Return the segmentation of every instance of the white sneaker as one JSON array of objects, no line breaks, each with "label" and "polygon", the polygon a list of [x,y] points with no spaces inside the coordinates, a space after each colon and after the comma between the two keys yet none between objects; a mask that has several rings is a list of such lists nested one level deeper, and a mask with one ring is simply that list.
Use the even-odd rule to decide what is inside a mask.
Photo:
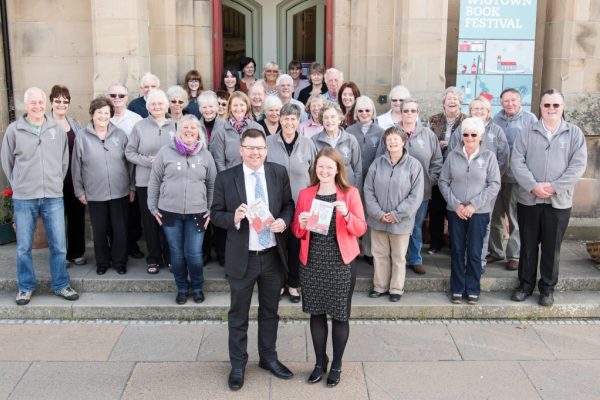
[{"label": "white sneaker", "polygon": [[72,301],[76,300],[79,298],[79,294],[75,291],[69,286],[66,287],[60,290],[54,291],[54,294],[58,296],[62,297],[67,300]]},{"label": "white sneaker", "polygon": [[29,303],[32,295],[32,291],[19,291],[16,297],[16,304],[19,305],[25,305]]}]

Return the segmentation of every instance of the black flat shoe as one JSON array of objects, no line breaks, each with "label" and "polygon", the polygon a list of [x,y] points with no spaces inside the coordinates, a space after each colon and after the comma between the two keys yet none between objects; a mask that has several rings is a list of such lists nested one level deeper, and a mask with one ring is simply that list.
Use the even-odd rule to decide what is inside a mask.
[{"label": "black flat shoe", "polygon": [[97,266],[97,267],[96,271],[97,275],[104,275],[106,272],[108,268],[105,266]]},{"label": "black flat shoe", "polygon": [[334,369],[332,368],[327,378],[327,386],[330,387],[335,387],[340,381],[341,374],[341,370],[339,369]]},{"label": "black flat shoe", "polygon": [[323,374],[327,372],[327,371],[329,360],[327,356],[325,358],[325,363],[324,367],[320,365],[315,364],[315,366],[312,372],[307,381],[308,383],[313,384],[321,381]]},{"label": "black flat shoe", "polygon": [[232,368],[232,369],[229,375],[228,381],[228,385],[231,390],[236,391],[241,389],[244,383],[244,369],[240,368]]},{"label": "black flat shoe", "polygon": [[121,275],[123,275],[127,273],[127,269],[126,266],[122,266],[117,268],[117,273]]},{"label": "black flat shoe", "polygon": [[176,299],[176,303],[180,305],[186,304],[188,296],[187,292],[178,292]]},{"label": "black flat shoe", "polygon": [[300,294],[296,295],[292,295],[288,290],[290,301],[292,303],[299,303],[301,299],[301,298]]},{"label": "black flat shoe", "polygon": [[200,303],[204,302],[205,298],[205,297],[202,291],[194,291],[193,294],[193,299],[195,303]]}]

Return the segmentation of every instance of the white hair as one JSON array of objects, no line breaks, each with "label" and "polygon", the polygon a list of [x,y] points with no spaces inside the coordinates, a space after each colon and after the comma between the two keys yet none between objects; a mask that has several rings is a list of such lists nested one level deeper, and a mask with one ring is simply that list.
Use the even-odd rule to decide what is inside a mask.
[{"label": "white hair", "polygon": [[329,75],[334,74],[338,74],[338,75],[340,78],[340,83],[343,82],[343,73],[335,68],[330,68],[326,70],[324,76],[325,81],[327,81]]},{"label": "white hair", "polygon": [[147,96],[146,103],[146,107],[149,111],[150,104],[154,102],[161,102],[167,107],[168,107],[169,101],[164,91],[160,89],[154,89],[150,90]]},{"label": "white hair", "polygon": [[112,91],[110,90],[117,87],[124,89],[127,95],[128,95],[128,88],[125,86],[119,83],[115,83],[111,85],[110,85],[108,89],[108,92]]},{"label": "white hair", "polygon": [[183,107],[187,107],[188,103],[188,94],[182,87],[178,85],[173,85],[175,86],[172,86],[167,90],[166,95],[169,101],[177,97],[181,98],[184,102]]},{"label": "white hair", "polygon": [[277,79],[276,81],[276,85],[279,86],[285,81],[290,81],[292,84],[293,86],[293,78],[288,74],[280,74]]},{"label": "white hair", "polygon": [[390,90],[389,95],[390,100],[396,96],[401,98],[404,99],[410,98],[410,93],[408,89],[404,86],[400,85],[397,85]]},{"label": "white hair", "polygon": [[157,87],[160,87],[160,82],[159,78],[155,75],[149,72],[146,72],[140,79],[140,87],[142,87],[147,83],[153,82],[156,83]]},{"label": "white hair", "polygon": [[25,91],[24,96],[24,103],[26,103],[29,101],[30,97],[34,95],[35,94],[40,94],[44,99],[45,100],[47,96],[46,95],[46,94],[41,88],[37,87],[30,87]]},{"label": "white hair", "polygon": [[357,98],[355,102],[354,111],[354,120],[358,121],[358,110],[361,109],[368,109],[372,111],[373,115],[372,114],[372,119],[375,119],[376,115],[376,111],[374,102],[371,98],[365,95],[362,95]]},{"label": "white hair", "polygon": [[218,107],[218,99],[216,93],[210,90],[205,90],[207,91],[204,91],[199,95],[197,99],[199,107],[201,107],[205,104],[211,104],[215,106],[216,107]]},{"label": "white hair", "polygon": [[275,96],[266,96],[266,99],[264,100],[263,109],[266,111],[274,107],[277,107],[281,109],[283,105],[279,97]]},{"label": "white hair", "polygon": [[476,132],[480,135],[479,136],[483,135],[485,128],[484,122],[479,118],[475,117],[469,117],[464,119],[461,125],[461,129],[463,133],[467,130],[471,130]]}]

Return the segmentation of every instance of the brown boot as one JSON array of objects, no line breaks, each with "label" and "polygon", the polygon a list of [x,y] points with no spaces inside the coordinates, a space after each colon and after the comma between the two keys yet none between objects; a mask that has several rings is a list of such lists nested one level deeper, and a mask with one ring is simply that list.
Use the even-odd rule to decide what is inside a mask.
[{"label": "brown boot", "polygon": [[518,270],[519,262],[518,260],[510,260],[507,262],[506,269],[509,270],[513,271]]},{"label": "brown boot", "polygon": [[486,257],[486,263],[490,264],[495,262],[497,261],[501,261],[502,259],[503,258],[498,258],[490,254],[489,253]]},{"label": "brown boot", "polygon": [[426,271],[425,267],[421,264],[416,264],[414,265],[410,265],[409,267],[417,274],[422,275],[426,273]]}]

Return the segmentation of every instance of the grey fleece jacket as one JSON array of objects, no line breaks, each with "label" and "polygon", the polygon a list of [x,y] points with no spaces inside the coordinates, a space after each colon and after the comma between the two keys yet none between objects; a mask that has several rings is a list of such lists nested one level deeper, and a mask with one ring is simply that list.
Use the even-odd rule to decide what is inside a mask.
[{"label": "grey fleece jacket", "polygon": [[160,127],[152,116],[148,116],[136,124],[132,130],[125,152],[126,157],[129,162],[136,165],[135,172],[135,185],[139,187],[147,187],[152,165],[152,157],[155,157],[160,148],[171,143],[176,134],[176,128],[173,120],[169,119]]},{"label": "grey fleece jacket", "polygon": [[[362,191],[362,156],[359,144],[355,137],[344,130],[340,128],[340,135],[336,144],[335,149],[341,154],[346,171],[346,176],[350,184]],[[311,139],[314,143],[318,153],[323,147],[331,147],[327,139],[327,135],[324,130],[319,133],[311,137]]]},{"label": "grey fleece jacket", "polygon": [[127,136],[125,132],[110,123],[106,137],[103,141],[98,137],[90,121],[87,127],[80,130],[76,135],[71,164],[71,171],[75,196],[79,197],[85,194],[88,201],[105,201],[122,198],[128,195],[130,190],[135,190],[133,182],[132,167],[125,157],[125,150],[127,143]]},{"label": "grey fleece jacket", "polygon": [[432,186],[436,184],[440,175],[443,163],[443,158],[438,139],[430,129],[422,125],[418,125],[405,147],[409,154],[418,160],[421,164],[424,174],[424,189],[423,200],[431,200],[431,194]]},{"label": "grey fleece jacket", "polygon": [[185,156],[180,154],[173,143],[160,149],[153,164],[150,178],[148,184],[148,208],[154,216],[159,209],[178,214],[193,214],[204,213],[209,210],[212,203],[215,179],[217,174],[217,170],[212,156],[204,144],[199,153],[193,156]]},{"label": "grey fleece jacket", "polygon": [[[496,124],[504,131],[511,150],[511,152],[517,136],[523,129],[533,123],[537,122],[537,118],[535,115],[528,111],[521,109],[514,117],[508,117],[503,109],[495,115],[492,121]],[[507,172],[502,177],[502,182],[513,183],[517,183],[510,168],[510,161],[509,163],[509,167]]]},{"label": "grey fleece jacket", "polygon": [[8,126],[5,132],[0,153],[2,167],[13,191],[13,198],[23,200],[45,198],[56,198],[63,197],[63,181],[68,169],[69,161],[69,152],[67,136],[64,130],[52,118],[45,118],[39,137],[33,130],[23,115]]},{"label": "grey fleece jacket", "polygon": [[[482,142],[483,147],[495,154],[499,167],[501,175],[503,175],[508,171],[510,162],[510,147],[505,134],[501,127],[490,121],[485,126],[485,130],[483,135]],[[462,135],[462,128],[460,127],[451,135],[448,146],[449,152],[458,147],[462,147],[463,140]]]},{"label": "grey fleece jacket", "polygon": [[[243,163],[240,154],[240,137],[241,137],[229,122],[225,120],[225,123],[217,128],[216,125],[213,129],[210,142],[210,151],[214,159],[218,172],[223,171],[234,166]],[[264,133],[264,129],[259,124],[249,119],[244,131],[251,129],[257,129]]]},{"label": "grey fleece jacket", "polygon": [[438,184],[441,193],[447,203],[447,210],[454,211],[461,204],[467,205],[472,204],[475,208],[475,213],[490,213],[493,209],[495,200],[500,188],[501,178],[496,156],[490,151],[481,146],[478,153],[474,155],[469,163],[461,145],[449,153],[442,169]]},{"label": "grey fleece jacket", "polygon": [[276,135],[271,135],[267,137],[267,146],[268,150],[267,157],[267,161],[276,163],[285,167],[288,173],[293,199],[297,202],[299,191],[310,186],[310,170],[316,154],[316,149],[313,142],[309,139],[298,134],[291,153],[289,156],[280,133]]},{"label": "grey fleece jacket", "polygon": [[382,139],[384,131],[378,124],[374,122],[369,126],[369,130],[364,135],[361,129],[361,124],[358,122],[346,128],[346,132],[353,135],[356,138],[361,150],[362,160],[362,171],[363,177],[365,177],[371,165],[376,158],[384,153],[385,149]]},{"label": "grey fleece jacket", "polygon": [[[558,209],[571,208],[575,184],[585,171],[587,160],[587,149],[584,136],[580,128],[563,120],[549,141],[541,121],[536,122],[523,129],[516,139],[511,160],[511,168],[519,185],[518,202],[524,205],[549,204]],[[556,193],[547,199],[538,198],[530,192],[540,182],[549,182],[553,187]]]},{"label": "grey fleece jacket", "polygon": [[[423,200],[423,191],[424,179],[423,172],[420,162],[410,155],[404,149],[404,154],[397,164],[393,166],[388,153],[376,158],[369,169],[364,182],[364,196],[366,205],[368,226],[372,229],[383,231],[393,234],[411,234],[414,226],[415,215]],[[380,218],[387,212],[391,212],[397,222],[392,224],[380,222]]]}]

